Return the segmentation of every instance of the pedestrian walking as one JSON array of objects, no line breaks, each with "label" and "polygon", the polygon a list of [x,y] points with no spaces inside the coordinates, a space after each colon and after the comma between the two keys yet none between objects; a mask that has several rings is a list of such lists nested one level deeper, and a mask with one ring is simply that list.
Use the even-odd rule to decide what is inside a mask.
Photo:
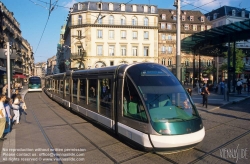
[{"label": "pedestrian walking", "polygon": [[5,95],[1,95],[0,98],[0,137],[1,135],[0,141],[2,141],[6,139],[5,137],[4,139],[4,132],[6,121],[6,112],[4,107],[4,103],[6,99],[6,96]]},{"label": "pedestrian walking", "polygon": [[222,81],[218,84],[220,84],[220,89],[222,96],[224,93],[225,84],[224,81]]},{"label": "pedestrian walking", "polygon": [[201,95],[203,96],[203,108],[205,105],[207,109],[208,98],[208,95],[210,95],[210,92],[208,90],[208,88],[207,88],[205,83],[204,82],[202,89]]},{"label": "pedestrian walking", "polygon": [[[22,98],[20,94],[18,94],[14,100],[13,104],[12,104],[14,115],[12,122],[13,124],[19,124],[20,114],[20,106],[21,102],[23,102]],[[16,123],[15,122],[16,120]]]},{"label": "pedestrian walking", "polygon": [[12,118],[11,113],[12,99],[8,98],[7,97],[4,103],[4,105],[6,112],[6,124],[8,124],[7,128],[5,128],[4,132],[5,134],[10,132],[11,128],[11,120]]},{"label": "pedestrian walking", "polygon": [[242,84],[241,80],[238,80],[237,83],[237,88],[238,94],[241,94],[242,86]]}]

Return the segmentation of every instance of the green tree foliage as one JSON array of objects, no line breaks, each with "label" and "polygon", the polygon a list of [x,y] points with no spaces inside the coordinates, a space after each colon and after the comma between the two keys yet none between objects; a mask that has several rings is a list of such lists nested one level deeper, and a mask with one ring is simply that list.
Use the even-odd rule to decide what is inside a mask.
[{"label": "green tree foliage", "polygon": [[[246,56],[244,52],[240,49],[235,48],[236,58],[236,62],[235,73],[242,73],[244,68],[244,65],[243,58]],[[228,52],[225,52],[223,53],[225,56],[224,60],[225,58],[226,60],[225,59],[226,63],[225,62],[221,65],[220,69],[223,70],[227,70],[228,66],[227,60],[228,58]],[[233,65],[233,52],[234,48],[232,46],[231,48],[230,63],[231,68]]]}]

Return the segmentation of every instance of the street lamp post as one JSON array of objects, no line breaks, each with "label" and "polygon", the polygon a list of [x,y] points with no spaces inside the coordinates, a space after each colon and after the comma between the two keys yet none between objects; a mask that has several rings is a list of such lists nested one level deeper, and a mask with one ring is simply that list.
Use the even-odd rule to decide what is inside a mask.
[{"label": "street lamp post", "polygon": [[177,22],[176,25],[177,23],[176,30],[177,30],[176,35],[176,75],[179,80],[181,80],[181,65],[180,61],[181,63],[180,50],[181,50],[180,37],[181,32],[180,29],[180,8],[181,8],[180,4],[180,0],[175,0],[174,5],[176,8],[177,13],[176,16],[177,14],[176,20],[177,18]]},{"label": "street lamp post", "polygon": [[10,97],[11,96],[10,93],[11,93],[10,90],[11,89],[10,84],[10,75],[11,77],[10,70],[11,72],[10,63],[10,51],[9,42],[6,42],[7,48],[6,57],[7,55],[7,77],[8,91],[7,96]]}]

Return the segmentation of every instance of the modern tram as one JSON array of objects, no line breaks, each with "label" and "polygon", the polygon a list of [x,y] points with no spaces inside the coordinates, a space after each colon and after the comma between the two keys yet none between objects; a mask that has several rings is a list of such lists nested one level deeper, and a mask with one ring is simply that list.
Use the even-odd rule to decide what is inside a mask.
[{"label": "modern tram", "polygon": [[42,91],[41,80],[41,78],[36,76],[33,76],[29,78],[28,81],[28,92],[33,91]]},{"label": "modern tram", "polygon": [[147,150],[174,152],[189,149],[202,141],[205,135],[205,130],[200,116],[192,100],[177,78],[164,66],[154,63],[138,63],[129,65],[125,64],[117,66],[74,71],[47,76],[45,79],[45,93],[51,98],[65,107],[78,113],[94,121],[107,128],[122,138]]}]

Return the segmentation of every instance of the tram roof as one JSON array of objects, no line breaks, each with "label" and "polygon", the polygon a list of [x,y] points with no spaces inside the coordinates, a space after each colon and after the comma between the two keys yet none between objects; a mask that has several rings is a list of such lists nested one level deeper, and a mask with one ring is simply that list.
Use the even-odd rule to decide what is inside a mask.
[{"label": "tram roof", "polygon": [[220,56],[224,55],[220,52],[224,52],[225,46],[222,45],[229,42],[247,40],[245,39],[250,39],[250,19],[242,21],[233,23],[226,25],[221,26],[200,32],[189,36],[181,40],[181,51],[188,53],[197,53],[201,55],[208,56]]}]

